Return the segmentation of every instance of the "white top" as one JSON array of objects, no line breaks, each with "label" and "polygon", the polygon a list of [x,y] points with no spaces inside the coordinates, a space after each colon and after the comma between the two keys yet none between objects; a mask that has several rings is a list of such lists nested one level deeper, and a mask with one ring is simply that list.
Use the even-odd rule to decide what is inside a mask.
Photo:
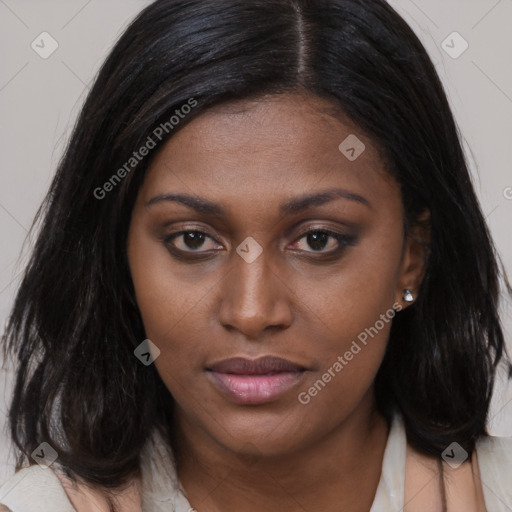
[{"label": "white top", "polygon": [[[172,458],[172,453],[157,435],[145,447],[141,458],[142,470],[142,509],[138,506],[127,507],[137,512],[188,512],[193,511],[179,482]],[[36,465],[20,470],[0,488],[0,504],[15,512],[76,512],[58,476],[50,469]],[[512,512],[512,438],[489,437],[478,440],[476,450],[487,512]],[[370,512],[398,512],[404,510],[404,489],[407,446],[405,430],[400,416],[394,416],[384,453],[381,476]]]}]

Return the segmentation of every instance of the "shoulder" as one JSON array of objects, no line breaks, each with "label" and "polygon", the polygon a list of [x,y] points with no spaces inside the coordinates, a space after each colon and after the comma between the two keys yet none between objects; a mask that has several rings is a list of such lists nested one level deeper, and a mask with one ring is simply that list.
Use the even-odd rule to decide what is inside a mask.
[{"label": "shoulder", "polygon": [[23,512],[33,510],[37,510],[41,512],[45,512],[44,506],[48,512],[78,512],[73,507],[66,494],[65,490],[56,474],[49,468],[44,468],[38,465],[34,465],[23,469],[14,474],[11,478],[0,487],[0,506],[5,507],[13,512]]},{"label": "shoulder", "polygon": [[487,436],[479,439],[476,444],[476,447],[478,455],[484,458],[486,462],[492,460],[493,464],[502,464],[508,467],[512,466],[512,437],[505,437]]},{"label": "shoulder", "polygon": [[[408,444],[405,483],[405,504],[404,512],[434,512],[442,509],[442,487],[445,488],[448,510],[463,510],[467,512],[474,512],[486,509],[493,512],[510,512],[512,503],[512,438],[487,437],[479,438],[471,458],[464,455],[463,447],[457,446],[461,452],[451,461],[444,457],[442,462],[438,457],[423,455]],[[456,448],[451,449],[451,458]]]},{"label": "shoulder", "polygon": [[[74,483],[57,470],[34,465],[20,470],[0,488],[0,512],[4,512],[1,507],[6,507],[8,512],[25,512],[29,511],[48,512],[89,512],[93,510],[97,512],[110,512],[110,505],[100,491],[92,489],[84,485]],[[129,486],[117,494],[116,501],[119,510],[126,512],[139,512],[141,508],[140,489],[138,480],[134,480]]]},{"label": "shoulder", "polygon": [[486,502],[490,510],[510,510],[509,508],[512,504],[512,437],[502,437],[486,436],[478,440],[476,444],[476,450],[481,480]]}]

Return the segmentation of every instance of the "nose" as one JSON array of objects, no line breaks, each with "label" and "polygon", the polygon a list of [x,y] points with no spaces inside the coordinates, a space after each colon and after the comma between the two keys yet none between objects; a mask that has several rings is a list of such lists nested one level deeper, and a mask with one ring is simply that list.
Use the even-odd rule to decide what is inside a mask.
[{"label": "nose", "polygon": [[237,254],[233,255],[232,267],[222,282],[220,293],[221,303],[219,314],[219,320],[226,329],[235,329],[244,334],[247,339],[257,339],[265,329],[278,328],[284,329],[290,326],[292,321],[292,312],[290,306],[290,299],[293,293],[285,281],[271,267],[264,250],[255,260],[249,263]]}]

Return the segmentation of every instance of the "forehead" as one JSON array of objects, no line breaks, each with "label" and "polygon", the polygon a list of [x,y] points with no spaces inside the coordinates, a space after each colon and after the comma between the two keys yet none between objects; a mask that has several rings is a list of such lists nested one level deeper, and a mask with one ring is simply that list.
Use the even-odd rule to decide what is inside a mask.
[{"label": "forehead", "polygon": [[173,136],[158,153],[148,171],[141,193],[146,201],[155,195],[177,190],[203,196],[226,203],[227,208],[247,207],[247,201],[264,201],[269,208],[273,203],[282,204],[287,198],[333,187],[340,187],[378,203],[396,197],[397,185],[386,171],[384,162],[376,146],[352,123],[341,113],[336,112],[330,103],[320,98],[288,94],[265,97],[257,100],[233,102],[217,106],[201,114]]}]

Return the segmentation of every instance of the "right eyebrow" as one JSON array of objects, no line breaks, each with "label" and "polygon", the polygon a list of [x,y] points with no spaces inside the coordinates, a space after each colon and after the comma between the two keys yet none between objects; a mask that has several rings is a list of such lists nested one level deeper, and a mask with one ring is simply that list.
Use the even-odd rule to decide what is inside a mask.
[{"label": "right eyebrow", "polygon": [[148,208],[155,204],[166,201],[177,202],[197,211],[199,213],[216,216],[222,216],[226,215],[226,211],[221,206],[206,199],[198,196],[189,195],[189,194],[176,193],[174,194],[164,194],[158,195],[146,202],[145,206]]}]

